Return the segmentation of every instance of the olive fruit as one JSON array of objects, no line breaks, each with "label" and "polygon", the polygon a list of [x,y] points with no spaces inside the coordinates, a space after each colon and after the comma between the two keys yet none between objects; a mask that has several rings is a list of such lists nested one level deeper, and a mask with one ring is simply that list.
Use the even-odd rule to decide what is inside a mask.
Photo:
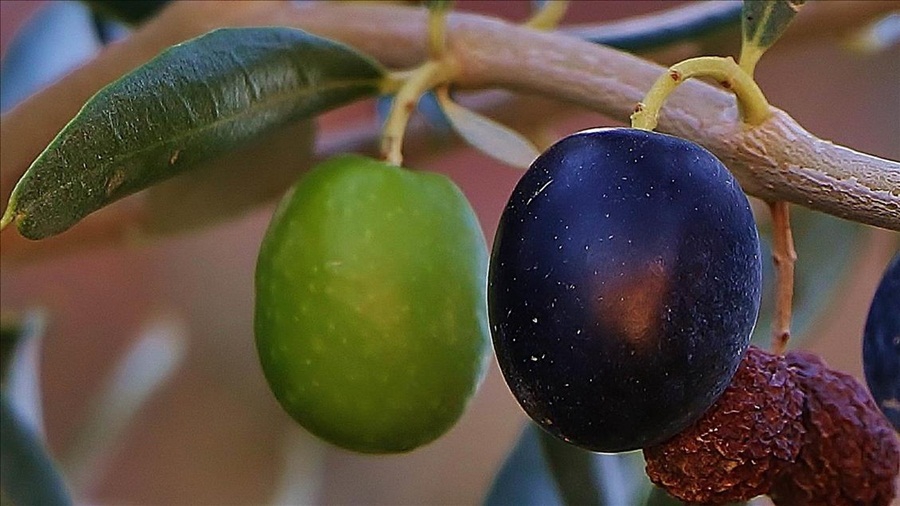
[{"label": "olive fruit", "polygon": [[863,359],[866,382],[874,400],[896,430],[900,431],[900,254],[896,254],[887,268],[873,298],[865,326],[863,340]]},{"label": "olive fruit", "polygon": [[526,412],[545,430],[568,442],[593,451],[612,452],[632,450],[664,441],[697,420],[725,390],[748,346],[760,303],[761,269],[758,235],[747,198],[731,174],[712,154],[692,142],[664,134],[628,128],[592,129],[565,137],[536,159],[517,185],[501,217],[491,257],[488,294],[489,313],[495,353],[508,385]]},{"label": "olive fruit", "polygon": [[485,294],[487,267],[486,244],[476,216],[461,191],[447,178],[435,173],[416,172],[358,156],[346,155],[329,160],[312,170],[291,189],[277,209],[261,246],[256,271],[255,333],[257,349],[266,379],[282,407],[302,426],[323,439],[346,449],[371,453],[404,452],[437,439],[457,421],[482,379],[490,347]]}]

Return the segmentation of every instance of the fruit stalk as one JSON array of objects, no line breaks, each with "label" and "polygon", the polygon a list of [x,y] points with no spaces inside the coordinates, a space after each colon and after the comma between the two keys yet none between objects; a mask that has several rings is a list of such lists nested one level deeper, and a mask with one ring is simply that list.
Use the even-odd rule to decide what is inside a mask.
[{"label": "fruit stalk", "polygon": [[405,79],[397,92],[382,131],[381,144],[381,155],[388,162],[398,166],[402,166],[402,147],[404,134],[411,115],[423,93],[441,84],[450,82],[455,73],[453,69],[455,68],[452,58],[445,57],[446,49],[446,22],[449,6],[446,2],[433,5],[429,10],[427,29],[427,47],[429,58],[426,62],[411,72],[408,77],[403,73],[401,74]]},{"label": "fruit stalk", "polygon": [[797,257],[793,241],[790,223],[789,203],[782,201],[769,203],[773,224],[773,259],[776,271],[776,303],[773,321],[771,349],[774,354],[781,355],[785,352],[790,335],[790,327],[792,315],[792,305],[794,286],[794,265]]},{"label": "fruit stalk", "polygon": [[[773,261],[776,273],[776,295],[774,317],[772,323],[771,349],[774,354],[781,355],[785,353],[790,336],[794,283],[794,265],[797,257],[794,245],[790,220],[790,210],[789,203],[785,201],[768,201],[773,224]],[[745,40],[743,44],[740,59],[740,67],[746,74],[752,78],[757,63],[765,50],[749,43]]]},{"label": "fruit stalk", "polygon": [[398,166],[402,166],[402,146],[404,134],[412,112],[422,94],[432,88],[442,83],[449,81],[454,73],[452,63],[446,59],[438,61],[434,60],[428,61],[418,68],[400,88],[395,97],[383,129],[380,148],[382,157],[388,162]]},{"label": "fruit stalk", "polygon": [[539,30],[552,30],[556,28],[562,20],[568,8],[568,0],[549,0],[524,24],[527,26]]},{"label": "fruit stalk", "polygon": [[699,57],[686,60],[670,67],[666,73],[658,78],[646,95],[643,101],[638,103],[631,117],[633,127],[648,130],[656,129],[660,110],[668,97],[679,85],[691,78],[706,77],[715,79],[722,87],[733,91],[737,97],[743,122],[753,126],[762,124],[771,114],[769,104],[751,76],[738,66],[732,58],[710,57]]},{"label": "fruit stalk", "polygon": [[[350,44],[394,68],[409,68],[426,54],[422,28],[425,20],[421,9],[363,3],[232,2],[198,16],[204,5],[188,2],[175,4],[134,34],[3,116],[1,127],[4,139],[13,139],[17,130],[31,133],[22,142],[3,144],[0,177],[0,196],[8,196],[13,184],[56,133],[98,89],[170,45],[207,32],[211,26],[260,26],[274,23],[303,29]],[[747,193],[770,201],[785,200],[850,220],[900,231],[899,196],[890,190],[900,185],[900,164],[838,146],[814,137],[786,114],[776,109],[770,121],[749,131],[734,122],[717,121],[728,116],[729,96],[696,82],[671,99],[668,114],[662,117],[661,129],[701,143],[728,164]],[[457,58],[461,77],[454,82],[469,88],[498,86],[557,98],[623,120],[632,112],[630,107],[664,68],[623,52],[582,41],[563,34],[538,33],[473,14],[455,13],[449,15],[448,52]],[[799,39],[819,34],[841,32],[891,11],[890,2],[817,2],[803,9],[786,38]],[[108,216],[92,222],[90,235],[80,243],[121,244],[129,241],[145,214],[139,201],[134,201],[125,216]],[[31,244],[12,236],[3,239],[3,259],[26,256]],[[41,254],[67,249],[69,239],[42,243]],[[535,108],[514,120],[523,123],[545,118],[548,112]],[[347,148],[334,141],[317,155],[319,161]],[[377,130],[372,129],[366,142],[367,153],[378,154]]]}]

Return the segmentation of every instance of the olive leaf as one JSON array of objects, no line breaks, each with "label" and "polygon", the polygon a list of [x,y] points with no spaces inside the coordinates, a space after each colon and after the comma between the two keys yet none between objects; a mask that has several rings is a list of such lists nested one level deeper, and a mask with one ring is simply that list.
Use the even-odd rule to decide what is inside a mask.
[{"label": "olive leaf", "polygon": [[452,127],[467,143],[486,154],[502,162],[514,167],[525,169],[539,156],[540,152],[532,143],[517,132],[488,118],[476,113],[453,102],[445,90],[438,90],[437,95],[438,101],[444,114]]},{"label": "olive leaf", "polygon": [[528,423],[497,475],[484,502],[485,506],[498,506],[512,504],[528,506],[533,505],[574,504],[597,505],[639,504],[651,485],[643,470],[643,461],[640,452],[613,454],[599,454],[586,451],[564,442],[545,432],[533,423]]},{"label": "olive leaf", "polygon": [[43,238],[65,231],[88,214],[112,202],[232,150],[276,128],[380,91],[387,72],[373,60],[338,43],[287,27],[219,29],[166,50],[151,61],[99,91],[45,149],[14,188],[2,224],[15,220],[21,235],[33,239]]},{"label": "olive leaf", "polygon": [[744,0],[742,7],[742,46],[740,60],[742,67],[752,69],[765,51],[775,43],[785,30],[795,15],[806,0]]},{"label": "olive leaf", "polygon": [[23,346],[31,340],[38,339],[43,335],[46,325],[46,319],[43,313],[37,310],[31,310],[21,314],[4,311],[0,316],[0,384],[5,388],[11,375],[16,358]]},{"label": "olive leaf", "polygon": [[652,485],[643,506],[679,506],[683,504],[680,500],[676,499],[661,488]]},{"label": "olive leaf", "polygon": [[[595,506],[629,504],[642,504],[646,506],[671,506],[684,504],[650,482],[644,470],[646,464],[640,451],[614,454],[602,454],[590,452],[565,443],[545,432],[533,423],[528,423],[495,478],[484,501],[484,506],[504,506],[510,504],[525,506],[543,506],[569,504]],[[747,503],[732,503],[732,506],[741,506]]]},{"label": "olive leaf", "polygon": [[538,431],[544,458],[555,480],[561,495],[565,504],[574,504],[597,505],[606,504],[600,486],[584,486],[596,482],[594,466],[594,454],[581,450],[558,439],[542,430]]},{"label": "olive leaf", "polygon": [[105,16],[108,16],[132,25],[142,23],[156,14],[170,1],[168,0],[83,0],[91,9]]},{"label": "olive leaf", "polygon": [[20,417],[7,396],[6,392],[0,392],[0,484],[4,499],[8,499],[13,504],[45,504],[64,505],[72,503],[64,482],[46,448],[35,433]]},{"label": "olive leaf", "polygon": [[[857,249],[864,230],[862,225],[796,206],[791,206],[792,233],[798,257],[795,267],[792,330],[791,343],[795,345],[811,335],[807,335],[834,295],[857,254]],[[762,300],[759,317],[751,341],[760,347],[767,348],[771,339],[771,326],[775,305],[774,269],[771,251],[771,225],[761,228],[760,238],[763,272]]]},{"label": "olive leaf", "polygon": [[670,44],[709,37],[715,34],[727,33],[741,25],[742,4],[734,2],[697,2],[673,8],[670,12],[641,19],[629,19],[605,24],[602,30],[584,27],[562,27],[563,32],[595,43],[609,46],[631,52],[650,51]]},{"label": "olive leaf", "polygon": [[[502,506],[514,504],[521,506],[541,506],[561,503],[560,492],[543,455],[542,444],[539,433],[540,429],[533,423],[528,422],[494,479],[484,501],[484,506]],[[583,487],[594,487],[593,482],[583,484]]]},{"label": "olive leaf", "polygon": [[21,27],[16,36],[11,40],[0,64],[0,111],[5,112],[41,88],[55,81],[100,50],[101,45],[95,34],[91,13],[85,6],[75,2],[52,2],[43,7]]}]

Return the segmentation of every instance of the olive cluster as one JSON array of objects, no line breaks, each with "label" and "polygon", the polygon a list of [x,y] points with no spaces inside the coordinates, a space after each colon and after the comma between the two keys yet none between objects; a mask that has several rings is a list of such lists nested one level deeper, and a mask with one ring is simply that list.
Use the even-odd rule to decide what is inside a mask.
[{"label": "olive cluster", "polygon": [[[723,164],[704,148],[683,139],[636,128],[591,129],[564,138],[539,157],[519,182],[502,215],[492,252],[488,296],[490,322],[496,356],[510,389],[531,418],[545,430],[567,442],[592,451],[613,452],[644,449],[650,480],[680,499],[694,504],[726,504],[769,493],[777,504],[829,505],[890,504],[900,459],[896,437],[863,386],[847,375],[828,369],[817,357],[795,351],[782,358],[748,346],[760,304],[760,249],[755,223],[745,194]],[[896,278],[880,287],[867,330],[867,373],[879,399],[897,396],[898,344],[885,345],[886,335],[897,336],[900,307]]]}]

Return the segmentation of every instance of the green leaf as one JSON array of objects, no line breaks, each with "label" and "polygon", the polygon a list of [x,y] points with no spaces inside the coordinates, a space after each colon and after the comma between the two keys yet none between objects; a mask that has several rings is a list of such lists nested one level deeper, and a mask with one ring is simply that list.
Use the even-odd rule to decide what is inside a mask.
[{"label": "green leaf", "polygon": [[39,9],[18,31],[7,47],[0,66],[0,111],[5,112],[41,88],[50,84],[97,53],[102,46],[95,34],[91,13],[85,6],[75,2],[51,2]]},{"label": "green leaf", "polygon": [[82,0],[95,11],[103,15],[117,19],[129,24],[138,24],[150,18],[162,9],[165,5],[169,3],[169,0]]},{"label": "green leaf", "polygon": [[496,476],[484,501],[484,506],[504,506],[508,505],[527,506],[548,506],[561,503],[561,497],[555,481],[544,458],[539,428],[532,423],[528,423]]},{"label": "green leaf", "polygon": [[607,503],[595,478],[594,461],[594,455],[564,442],[544,431],[538,430],[545,460],[555,480],[564,503],[572,505],[602,505]]},{"label": "green leaf", "polygon": [[4,315],[0,319],[0,381],[5,381],[9,367],[20,339],[24,333],[23,322]]},{"label": "green leaf", "polygon": [[563,442],[548,434],[532,423],[528,423],[519,439],[494,481],[484,503],[488,506],[497,506],[513,504],[527,506],[537,505],[572,504],[601,505],[640,504],[650,483],[643,470],[644,466],[641,452],[614,454],[600,454],[589,452]]},{"label": "green leaf", "polygon": [[[807,335],[828,304],[839,291],[838,287],[858,253],[857,249],[865,229],[862,225],[796,206],[791,206],[792,233],[798,258],[795,264],[794,294],[791,344],[795,345],[812,336]],[[760,232],[763,273],[763,294],[759,317],[752,338],[754,344],[767,349],[771,340],[771,324],[774,311],[774,271],[771,252],[771,226],[764,226]]]},{"label": "green leaf", "polygon": [[20,418],[3,391],[0,395],[0,482],[4,498],[9,499],[12,504],[27,505],[34,504],[63,505],[72,503],[63,480],[56,468],[46,449],[37,436]]},{"label": "green leaf", "polygon": [[22,314],[3,313],[0,317],[0,382],[5,388],[15,356],[23,344],[31,339],[40,337],[43,333],[46,324],[44,315],[39,311],[32,311]]},{"label": "green leaf", "polygon": [[651,485],[650,491],[645,502],[645,506],[680,506],[684,503],[670,495],[662,489],[654,485]]},{"label": "green leaf", "polygon": [[606,45],[631,52],[645,52],[675,43],[688,41],[697,42],[699,39],[717,34],[727,34],[741,24],[742,8],[741,3],[731,2],[695,2],[672,8],[657,15],[639,19],[626,18],[622,20],[604,24],[600,29],[581,27],[563,27],[561,31],[600,44]]},{"label": "green leaf", "polygon": [[743,39],[740,60],[742,68],[752,70],[761,56],[783,33],[796,13],[806,0],[744,0],[742,12],[742,31]]},{"label": "green leaf", "polygon": [[517,132],[490,119],[458,105],[451,100],[446,92],[440,90],[437,94],[439,103],[446,117],[455,131],[469,144],[487,155],[511,166],[526,169],[539,156],[540,152],[533,144]]},{"label": "green leaf", "polygon": [[150,62],[97,92],[36,160],[15,187],[2,222],[16,221],[21,235],[33,239],[43,238],[65,231],[88,214],[112,202],[228,152],[271,130],[380,91],[386,72],[376,62],[343,45],[295,29],[274,27],[221,29],[168,49]]}]

